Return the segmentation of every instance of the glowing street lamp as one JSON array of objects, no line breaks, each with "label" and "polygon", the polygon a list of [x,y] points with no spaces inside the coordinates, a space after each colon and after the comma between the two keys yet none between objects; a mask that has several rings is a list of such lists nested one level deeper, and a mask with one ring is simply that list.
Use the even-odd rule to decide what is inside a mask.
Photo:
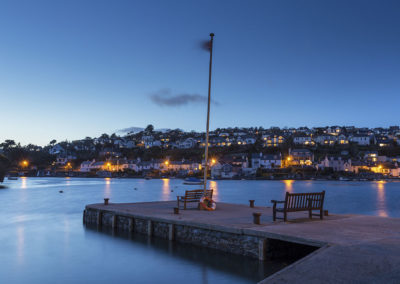
[{"label": "glowing street lamp", "polygon": [[109,162],[105,165],[107,165],[109,171],[110,171],[111,163]]},{"label": "glowing street lamp", "polygon": [[29,164],[30,163],[26,160],[23,160],[22,163],[23,168],[26,168]]},{"label": "glowing street lamp", "polygon": [[68,162],[65,168],[67,169],[65,170],[71,170],[72,168],[72,166],[70,162]]}]

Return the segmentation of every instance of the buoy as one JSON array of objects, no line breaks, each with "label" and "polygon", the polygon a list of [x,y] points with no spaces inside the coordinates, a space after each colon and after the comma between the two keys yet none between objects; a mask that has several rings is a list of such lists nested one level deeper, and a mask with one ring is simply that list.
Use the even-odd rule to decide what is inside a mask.
[{"label": "buoy", "polygon": [[134,189],[135,190],[137,190],[136,186]]},{"label": "buoy", "polygon": [[170,191],[173,192],[173,190]]},{"label": "buoy", "polygon": [[63,193],[62,189],[61,191],[60,189],[59,193]]}]

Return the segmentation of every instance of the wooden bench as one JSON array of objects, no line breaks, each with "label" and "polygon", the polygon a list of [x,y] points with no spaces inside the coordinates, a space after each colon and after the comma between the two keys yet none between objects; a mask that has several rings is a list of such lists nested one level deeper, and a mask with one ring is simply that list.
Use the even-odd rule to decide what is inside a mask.
[{"label": "wooden bench", "polygon": [[[177,204],[179,209],[180,202],[183,202],[184,204],[184,209],[186,209],[187,202],[188,203],[196,202],[198,203],[200,202],[200,198],[203,197],[204,190],[200,189],[201,190],[186,190],[184,196],[177,196]],[[213,192],[212,188],[211,190],[206,190],[206,194],[205,195],[210,198],[212,198]]]},{"label": "wooden bench", "polygon": [[[283,219],[285,221],[287,221],[287,212],[309,211],[309,218],[312,219],[312,215],[320,216],[320,219],[323,219],[323,206],[325,194],[325,191],[315,193],[292,193],[286,192],[285,201],[281,201],[271,200],[273,204],[273,222],[277,219],[281,219],[283,218],[277,218],[276,215],[277,212],[282,212],[284,216]],[[312,214],[312,210],[318,210],[321,212],[318,214]],[[277,204],[281,203],[284,204],[282,208],[277,208]]]}]

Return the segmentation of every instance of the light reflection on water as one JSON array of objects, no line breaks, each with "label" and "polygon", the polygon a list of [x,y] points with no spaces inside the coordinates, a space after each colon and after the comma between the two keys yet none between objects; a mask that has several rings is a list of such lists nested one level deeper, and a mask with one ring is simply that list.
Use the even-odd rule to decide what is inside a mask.
[{"label": "light reflection on water", "polygon": [[165,178],[163,179],[162,180],[162,200],[165,201],[170,200],[171,190],[169,185],[170,183],[170,179]]},{"label": "light reflection on water", "polygon": [[383,217],[388,217],[387,207],[386,206],[385,187],[386,181],[378,181],[376,182],[377,188],[377,200],[378,216]]},{"label": "light reflection on water", "polygon": [[104,194],[104,198],[111,198],[111,178],[105,178],[104,181],[105,179]]},{"label": "light reflection on water", "polygon": [[[209,180],[209,188],[212,189],[213,189],[213,200],[218,201],[219,201],[219,200],[218,183],[215,181],[211,180],[210,182]],[[203,185],[204,187],[204,183],[203,181]]]},{"label": "light reflection on water", "polygon": [[[140,241],[123,240],[94,231],[90,231],[82,226],[82,211],[86,204],[102,203],[104,197],[110,197],[110,202],[139,202],[163,200],[176,200],[176,196],[184,194],[185,190],[196,187],[183,185],[180,179],[147,180],[141,179],[133,179],[21,178],[15,181],[5,181],[6,189],[0,190],[0,199],[4,201],[1,209],[0,228],[0,283],[54,283],[55,276],[60,281],[56,283],[86,283],[88,278],[99,284],[126,281],[140,283],[145,277],[164,282],[220,283],[254,283],[261,279],[268,269],[250,261],[243,262],[239,259],[240,269],[232,264],[234,257],[207,251],[193,249],[189,247],[154,241],[146,238]],[[218,202],[226,202],[248,204],[248,199],[254,199],[259,206],[270,206],[270,199],[283,200],[286,192],[305,192],[326,190],[326,209],[333,213],[348,213],[373,215],[385,217],[400,217],[400,182],[356,182],[334,181],[213,181],[209,181],[209,188],[214,188],[214,199]],[[183,266],[185,272],[178,276],[176,271],[180,271]],[[261,270],[258,275],[252,269]],[[158,274],[154,273],[154,267],[158,269]]]},{"label": "light reflection on water", "polygon": [[22,189],[26,189],[27,187],[27,178],[25,177],[21,177],[21,187]]},{"label": "light reflection on water", "polygon": [[24,227],[21,225],[17,227],[17,259],[19,264],[23,264],[24,260],[24,246],[25,240]]},{"label": "light reflection on water", "polygon": [[283,180],[283,182],[285,185],[285,190],[290,193],[294,192],[293,191],[293,186],[294,180]]}]

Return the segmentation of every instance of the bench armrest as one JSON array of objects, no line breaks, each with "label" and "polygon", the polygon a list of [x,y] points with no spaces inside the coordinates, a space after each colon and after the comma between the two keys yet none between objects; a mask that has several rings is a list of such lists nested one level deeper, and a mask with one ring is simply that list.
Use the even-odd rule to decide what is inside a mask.
[{"label": "bench armrest", "polygon": [[285,201],[283,201],[271,200],[271,203],[285,203]]}]

